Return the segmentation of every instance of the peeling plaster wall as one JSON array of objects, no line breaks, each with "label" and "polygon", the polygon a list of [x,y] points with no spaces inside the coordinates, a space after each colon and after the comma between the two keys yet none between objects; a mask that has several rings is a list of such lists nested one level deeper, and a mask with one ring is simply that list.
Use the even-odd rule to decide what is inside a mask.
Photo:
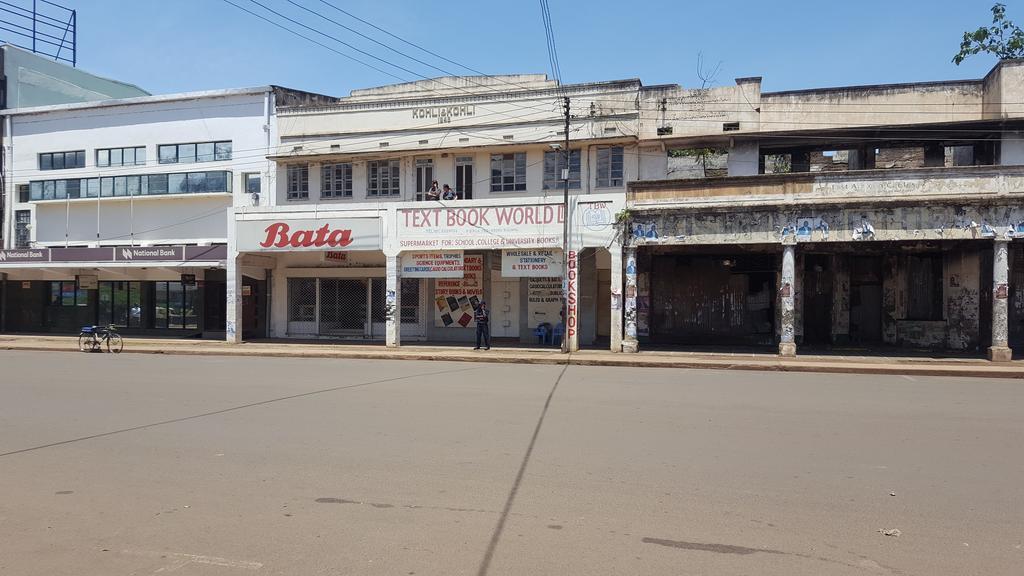
[{"label": "peeling plaster wall", "polygon": [[837,254],[832,256],[832,268],[834,276],[833,291],[833,308],[832,315],[833,323],[831,336],[833,344],[845,344],[849,342],[850,334],[850,273],[849,256],[842,254]]},{"label": "peeling plaster wall", "polygon": [[944,260],[944,297],[947,332],[946,346],[951,349],[962,350],[977,349],[980,345],[980,255],[977,250],[959,250],[946,253]]}]

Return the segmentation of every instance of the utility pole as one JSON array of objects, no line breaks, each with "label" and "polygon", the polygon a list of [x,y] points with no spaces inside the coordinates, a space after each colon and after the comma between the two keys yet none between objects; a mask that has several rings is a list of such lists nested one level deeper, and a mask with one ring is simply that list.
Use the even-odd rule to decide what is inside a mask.
[{"label": "utility pole", "polygon": [[562,172],[564,194],[563,201],[563,329],[561,348],[562,352],[570,351],[569,342],[570,311],[569,302],[570,297],[569,258],[570,232],[570,207],[569,200],[571,152],[569,147],[570,113],[570,98],[566,95],[563,99],[565,139],[564,146],[565,162]]}]

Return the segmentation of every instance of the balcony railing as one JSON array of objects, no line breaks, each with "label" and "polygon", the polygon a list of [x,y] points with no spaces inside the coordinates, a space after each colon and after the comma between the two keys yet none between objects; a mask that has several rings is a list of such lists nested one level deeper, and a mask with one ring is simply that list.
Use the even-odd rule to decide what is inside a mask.
[{"label": "balcony railing", "polygon": [[696,179],[639,181],[629,184],[627,201],[634,205],[676,205],[699,206],[832,203],[854,201],[878,202],[917,199],[921,200],[1014,194],[1024,194],[1024,166],[968,166],[835,172],[810,172]]}]

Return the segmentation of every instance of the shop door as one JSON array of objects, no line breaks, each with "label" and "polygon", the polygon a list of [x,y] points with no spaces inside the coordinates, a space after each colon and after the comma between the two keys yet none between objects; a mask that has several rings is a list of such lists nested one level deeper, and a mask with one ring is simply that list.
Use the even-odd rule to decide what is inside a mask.
[{"label": "shop door", "polygon": [[809,254],[805,256],[803,314],[804,324],[803,328],[804,344],[828,344],[831,338],[832,316],[832,274],[829,255]]},{"label": "shop door", "polygon": [[877,256],[856,256],[851,259],[850,326],[850,338],[853,343],[879,343],[882,339],[882,258]]},{"label": "shop door", "polygon": [[367,333],[368,291],[368,279],[320,279],[319,294],[319,331],[321,335],[336,336],[365,337]]},{"label": "shop door", "polygon": [[496,281],[492,280],[492,295],[490,304],[491,310],[491,337],[519,338],[519,280],[508,280]]}]

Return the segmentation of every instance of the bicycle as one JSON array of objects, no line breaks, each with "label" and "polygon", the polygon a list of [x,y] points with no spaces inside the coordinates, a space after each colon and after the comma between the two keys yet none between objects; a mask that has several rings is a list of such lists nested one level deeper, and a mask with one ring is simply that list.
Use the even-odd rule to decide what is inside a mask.
[{"label": "bicycle", "polygon": [[82,352],[101,352],[104,343],[108,352],[117,354],[121,352],[123,348],[123,339],[117,332],[115,326],[111,325],[105,327],[101,326],[86,326],[82,328],[79,337],[79,347]]}]

